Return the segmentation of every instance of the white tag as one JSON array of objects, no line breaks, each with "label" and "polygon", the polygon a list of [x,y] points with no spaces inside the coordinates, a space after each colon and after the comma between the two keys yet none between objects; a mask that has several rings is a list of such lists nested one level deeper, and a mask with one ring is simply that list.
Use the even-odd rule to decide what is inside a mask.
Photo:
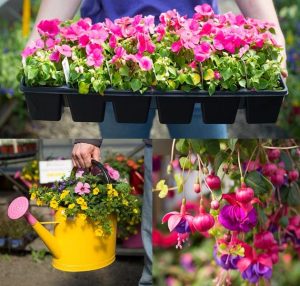
[{"label": "white tag", "polygon": [[68,59],[66,56],[62,62],[62,65],[65,77],[66,83],[67,85],[69,81],[69,79],[70,69]]},{"label": "white tag", "polygon": [[26,58],[24,57],[22,57],[22,63],[24,70],[26,66]]},{"label": "white tag", "polygon": [[70,176],[73,167],[72,162],[71,160],[53,160],[49,161],[41,161],[39,162],[40,182],[42,184],[53,183],[53,182],[61,180],[63,176],[67,177]]}]

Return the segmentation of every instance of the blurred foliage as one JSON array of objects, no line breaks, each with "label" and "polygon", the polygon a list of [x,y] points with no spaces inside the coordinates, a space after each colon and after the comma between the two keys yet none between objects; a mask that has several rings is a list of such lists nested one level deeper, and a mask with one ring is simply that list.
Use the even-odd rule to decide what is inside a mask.
[{"label": "blurred foliage", "polygon": [[299,11],[300,4],[300,0],[275,0],[274,3],[280,19],[280,23],[284,34],[286,38],[287,57],[289,76],[287,82],[289,90],[289,95],[287,96],[283,106],[282,112],[280,113],[279,124],[293,137],[300,137],[300,83],[299,79],[300,67],[300,9]]}]

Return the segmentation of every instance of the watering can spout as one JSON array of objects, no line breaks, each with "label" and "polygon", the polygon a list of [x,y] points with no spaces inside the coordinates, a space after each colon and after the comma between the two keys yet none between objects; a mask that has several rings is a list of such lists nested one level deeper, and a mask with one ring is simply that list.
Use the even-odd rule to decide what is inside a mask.
[{"label": "watering can spout", "polygon": [[24,216],[26,220],[32,227],[43,241],[47,248],[48,248],[55,258],[59,258],[61,255],[61,250],[54,236],[28,211],[29,206],[29,202],[27,198],[25,197],[19,197],[14,200],[13,200],[9,206],[8,211],[8,217],[11,219],[15,220],[20,218]]}]

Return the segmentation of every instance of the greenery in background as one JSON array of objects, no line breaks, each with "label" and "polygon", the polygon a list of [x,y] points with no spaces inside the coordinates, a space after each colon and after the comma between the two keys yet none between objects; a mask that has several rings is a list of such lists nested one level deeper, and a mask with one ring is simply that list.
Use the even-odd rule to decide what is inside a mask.
[{"label": "greenery in background", "polygon": [[299,11],[300,4],[300,0],[275,0],[274,2],[280,18],[280,23],[286,38],[286,42],[288,66],[289,75],[287,82],[289,90],[289,95],[285,98],[284,107],[280,115],[279,123],[288,133],[292,137],[300,137],[300,83],[299,79],[300,69],[300,9]]}]

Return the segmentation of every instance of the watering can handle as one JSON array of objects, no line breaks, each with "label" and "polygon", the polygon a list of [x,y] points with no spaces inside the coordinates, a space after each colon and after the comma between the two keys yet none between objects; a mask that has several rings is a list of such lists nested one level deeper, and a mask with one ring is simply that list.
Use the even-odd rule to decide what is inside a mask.
[{"label": "watering can handle", "polygon": [[109,175],[107,170],[103,164],[98,161],[97,161],[93,159],[92,161],[91,161],[94,166],[99,168],[103,173],[106,179],[108,184],[111,184],[112,182],[112,181]]}]

